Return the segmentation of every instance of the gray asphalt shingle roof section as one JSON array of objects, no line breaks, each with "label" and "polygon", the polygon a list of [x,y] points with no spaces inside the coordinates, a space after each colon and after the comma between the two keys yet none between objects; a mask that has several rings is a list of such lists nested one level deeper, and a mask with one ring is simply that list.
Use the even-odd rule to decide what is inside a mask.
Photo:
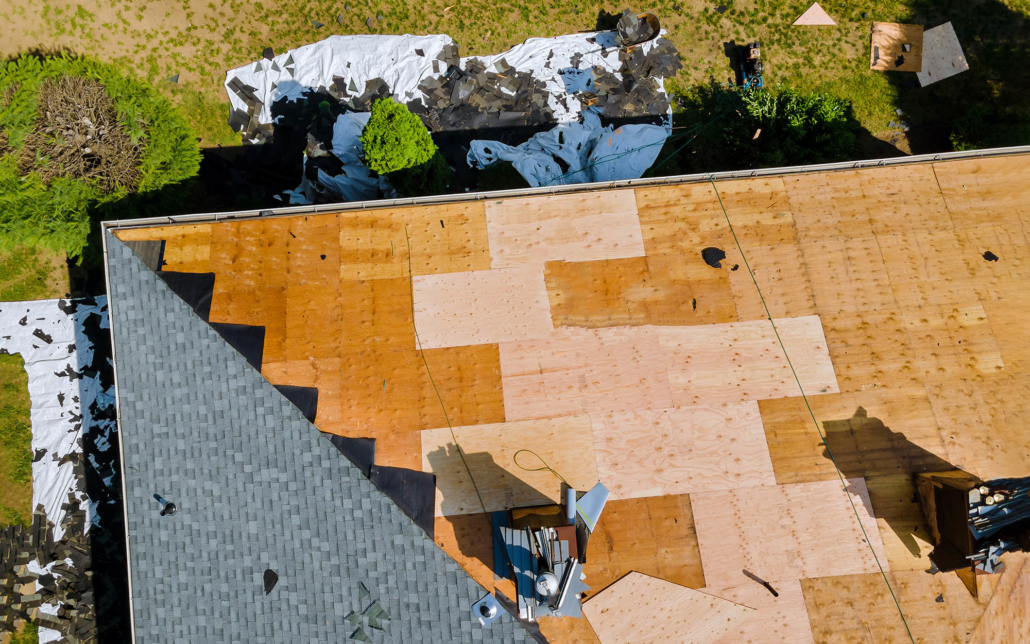
[{"label": "gray asphalt shingle roof section", "polygon": [[[355,628],[344,617],[378,599],[389,615],[385,632],[363,627],[375,642],[526,642],[531,638],[508,613],[486,629],[473,621],[470,606],[487,592],[351,465],[305,417],[163,283],[129,248],[107,233],[111,318],[115,343],[136,639],[137,643],[302,643],[347,642]],[[266,567],[278,572],[279,584],[265,597],[262,578]],[[154,493],[178,505],[175,516],[161,517]],[[359,581],[371,591],[371,599],[359,604]]]}]

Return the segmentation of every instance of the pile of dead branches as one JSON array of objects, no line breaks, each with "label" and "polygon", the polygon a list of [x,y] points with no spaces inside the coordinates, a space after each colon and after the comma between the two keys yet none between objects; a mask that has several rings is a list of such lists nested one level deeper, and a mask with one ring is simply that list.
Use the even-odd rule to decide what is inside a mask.
[{"label": "pile of dead branches", "polygon": [[38,98],[38,115],[32,130],[25,139],[19,160],[19,171],[25,174],[34,171],[47,185],[58,176],[93,181],[107,194],[119,188],[133,190],[141,180],[140,165],[142,151],[118,121],[113,101],[102,83],[88,78],[67,76],[41,83]]}]

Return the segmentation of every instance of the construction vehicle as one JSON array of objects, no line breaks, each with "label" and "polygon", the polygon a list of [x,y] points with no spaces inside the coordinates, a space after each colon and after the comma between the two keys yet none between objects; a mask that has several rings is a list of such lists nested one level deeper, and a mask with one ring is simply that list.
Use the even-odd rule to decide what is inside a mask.
[{"label": "construction vehicle", "polygon": [[753,42],[738,46],[738,57],[740,66],[742,81],[742,86],[746,89],[761,89],[763,86],[763,63],[761,59],[761,45],[759,40]]}]

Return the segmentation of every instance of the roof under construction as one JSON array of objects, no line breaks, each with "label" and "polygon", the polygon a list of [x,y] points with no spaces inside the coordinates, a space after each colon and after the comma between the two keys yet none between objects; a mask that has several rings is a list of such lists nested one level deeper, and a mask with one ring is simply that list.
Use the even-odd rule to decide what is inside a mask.
[{"label": "roof under construction", "polygon": [[[965,642],[1003,624],[1022,554],[1006,555],[1007,573],[963,578],[953,573],[926,574],[934,541],[917,499],[913,474],[957,470],[983,480],[1030,475],[1030,343],[1030,218],[1030,165],[1025,157],[1001,156],[725,180],[692,180],[514,196],[477,195],[420,204],[198,218],[177,222],[121,222],[108,226],[107,245],[136,642],[166,641],[173,632],[196,641],[281,641],[286,633],[320,641],[361,631],[375,641],[513,641],[530,636],[508,615],[483,630],[469,608],[488,591],[515,598],[511,580],[496,578],[492,513],[562,503],[562,481],[582,492],[601,482],[611,494],[583,556],[585,619],[542,617],[537,635],[552,643],[607,642],[608,622],[591,628],[591,604],[618,606],[635,625],[656,619],[645,598],[733,616],[732,627],[704,643],[909,641]],[[155,493],[177,504],[175,515],[161,516]],[[714,603],[701,606],[681,588],[697,589]],[[268,595],[261,584],[266,568],[279,579]],[[376,600],[387,619],[361,614]]]}]

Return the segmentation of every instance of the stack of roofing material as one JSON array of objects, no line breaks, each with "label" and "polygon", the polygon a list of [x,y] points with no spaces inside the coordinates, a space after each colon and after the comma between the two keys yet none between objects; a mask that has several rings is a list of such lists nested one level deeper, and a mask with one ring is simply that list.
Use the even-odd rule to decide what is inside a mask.
[{"label": "stack of roofing material", "polygon": [[970,528],[978,550],[970,557],[978,569],[992,574],[998,565],[1000,556],[1006,552],[1021,551],[1030,551],[1030,477],[1018,479],[995,479],[969,491]]},{"label": "stack of roofing material", "polygon": [[617,29],[616,42],[621,46],[627,47],[647,41],[657,33],[655,27],[647,18],[648,14],[636,14],[627,8],[617,23]]}]

